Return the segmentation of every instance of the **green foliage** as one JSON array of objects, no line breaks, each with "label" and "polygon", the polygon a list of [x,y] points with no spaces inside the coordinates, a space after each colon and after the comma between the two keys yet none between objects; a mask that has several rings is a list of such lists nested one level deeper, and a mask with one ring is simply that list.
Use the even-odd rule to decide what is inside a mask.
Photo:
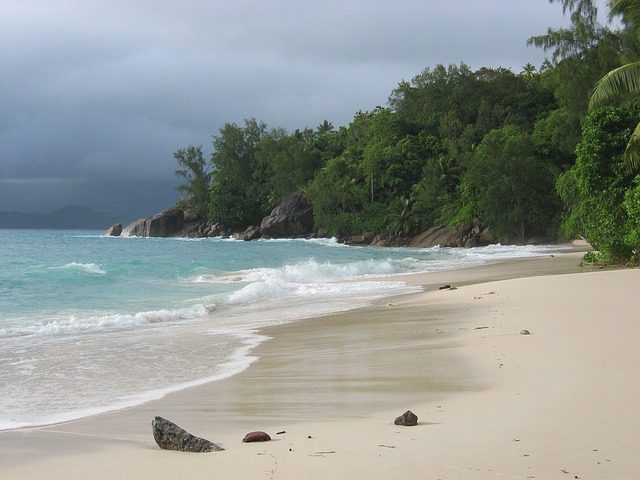
[{"label": "green foliage", "polygon": [[626,232],[624,240],[625,244],[630,248],[633,259],[637,262],[640,258],[640,175],[635,178],[633,189],[629,189],[625,194],[625,198],[623,203],[623,207],[627,216],[626,227]]},{"label": "green foliage", "polygon": [[[576,165],[558,181],[558,193],[571,211],[565,222],[565,227],[569,232],[581,234],[601,253],[603,259],[609,261],[618,261],[632,257],[634,248],[633,241],[636,228],[635,191],[631,189],[633,182],[633,178],[624,167],[623,156],[626,140],[640,112],[640,108],[634,105],[616,109],[605,107],[595,111],[586,118],[583,129],[582,139],[577,149],[577,158]],[[628,207],[623,205],[625,198],[629,199]]]},{"label": "green foliage", "polygon": [[548,159],[557,169],[565,170],[571,167],[575,162],[575,148],[580,139],[581,133],[580,117],[572,114],[565,108],[562,107],[548,113],[547,115],[541,117],[535,124],[532,136],[536,156]]},{"label": "green foliage", "polygon": [[209,167],[207,161],[204,157],[201,146],[197,147],[190,146],[185,149],[180,149],[173,154],[180,168],[175,171],[176,175],[185,179],[185,182],[176,188],[187,196],[183,200],[184,207],[192,211],[202,218],[206,218],[208,209],[209,197],[209,186],[210,178]]},{"label": "green foliage", "polygon": [[551,222],[554,211],[548,207],[556,202],[553,190],[554,179],[548,162],[534,158],[531,138],[514,126],[507,126],[501,129],[493,131],[486,135],[475,153],[473,160],[465,177],[465,181],[469,186],[473,203],[480,217],[498,235],[524,240],[527,234],[538,234],[545,233],[545,229]]},{"label": "green foliage", "polygon": [[[614,69],[609,72],[598,81],[590,99],[589,108],[593,109],[599,106],[620,98],[629,97],[636,97],[640,91],[640,61],[635,61]],[[631,171],[637,171],[640,167],[640,123],[638,123],[629,138],[624,155],[627,166]]]},{"label": "green foliage", "polygon": [[602,255],[597,251],[589,251],[584,254],[583,259],[584,262],[590,264],[597,264],[602,262]]},{"label": "green foliage", "polygon": [[227,123],[213,139],[214,153],[212,157],[213,170],[210,191],[209,219],[213,221],[236,227],[258,224],[266,212],[265,206],[267,197],[264,178],[255,179],[254,173],[257,167],[257,162],[255,156],[257,145],[266,134],[266,125],[253,119],[245,121],[244,127],[240,127],[234,123]]},{"label": "green foliage", "polygon": [[563,221],[560,227],[561,231],[566,238],[576,238],[583,235],[584,230],[581,225],[581,215],[579,211],[580,195],[579,196],[578,181],[576,175],[576,170],[572,168],[559,176],[556,182],[556,190],[563,204],[564,208]]},{"label": "green foliage", "polygon": [[549,28],[546,35],[532,36],[527,43],[542,47],[545,51],[552,50],[552,57],[555,62],[569,57],[577,57],[597,44],[604,30],[597,24],[597,7],[594,0],[550,0],[550,2],[559,1],[563,4],[564,13],[571,12],[571,27],[557,29]]},{"label": "green foliage", "polygon": [[359,176],[354,164],[343,157],[339,157],[330,160],[319,170],[306,190],[306,195],[313,206],[315,223],[318,228],[326,229],[330,234],[342,236],[357,233],[362,226],[356,215],[367,201],[367,195],[366,186],[359,180]]}]

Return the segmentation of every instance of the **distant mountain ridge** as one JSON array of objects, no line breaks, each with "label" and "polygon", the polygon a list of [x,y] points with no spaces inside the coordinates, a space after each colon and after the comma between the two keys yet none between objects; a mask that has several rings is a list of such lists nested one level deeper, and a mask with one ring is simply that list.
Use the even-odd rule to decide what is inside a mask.
[{"label": "distant mountain ridge", "polygon": [[100,212],[88,208],[77,206],[66,206],[47,213],[31,213],[12,211],[0,211],[0,228],[9,229],[106,229],[115,222],[115,217],[106,212]]}]

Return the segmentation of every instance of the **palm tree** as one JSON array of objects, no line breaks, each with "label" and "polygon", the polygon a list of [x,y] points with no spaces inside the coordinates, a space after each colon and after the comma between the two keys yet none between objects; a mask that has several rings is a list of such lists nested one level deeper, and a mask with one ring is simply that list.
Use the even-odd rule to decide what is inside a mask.
[{"label": "palm tree", "polygon": [[523,66],[520,75],[523,76],[528,79],[532,79],[535,76],[536,72],[536,68],[533,64],[529,63],[527,63],[527,64]]},{"label": "palm tree", "polygon": [[[621,66],[609,72],[597,82],[589,102],[589,110],[594,109],[606,103],[612,99],[625,94],[632,95],[640,93],[640,61],[635,61]],[[610,0],[610,18],[621,15],[625,22],[636,34],[640,34],[640,0]],[[630,171],[638,171],[640,167],[640,122],[635,127],[624,153],[624,160]]]}]

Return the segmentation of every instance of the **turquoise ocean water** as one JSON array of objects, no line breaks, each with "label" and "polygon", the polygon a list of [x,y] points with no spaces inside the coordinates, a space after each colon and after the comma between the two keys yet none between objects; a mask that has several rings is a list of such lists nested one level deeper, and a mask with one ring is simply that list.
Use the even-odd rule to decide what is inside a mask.
[{"label": "turquoise ocean water", "polygon": [[0,429],[55,423],[138,404],[180,389],[233,375],[248,367],[255,358],[251,356],[252,349],[267,338],[258,332],[262,327],[364,306],[384,296],[415,292],[416,288],[395,279],[394,274],[452,269],[502,258],[543,255],[549,251],[544,247],[509,247],[495,246],[471,249],[421,249],[348,247],[331,240],[276,240],[247,242],[219,239],[135,238],[102,237],[98,232],[0,230]]}]

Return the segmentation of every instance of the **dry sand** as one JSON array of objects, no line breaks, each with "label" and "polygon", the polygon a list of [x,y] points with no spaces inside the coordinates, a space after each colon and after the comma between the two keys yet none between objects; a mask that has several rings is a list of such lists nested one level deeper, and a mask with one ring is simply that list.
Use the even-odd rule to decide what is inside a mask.
[{"label": "dry sand", "polygon": [[[487,478],[589,479],[634,479],[640,477],[640,421],[636,407],[640,393],[640,321],[640,270],[602,271],[560,275],[554,274],[578,270],[579,255],[570,254],[411,277],[406,280],[426,286],[426,293],[394,298],[371,308],[304,321],[266,330],[271,339],[253,351],[260,359],[247,370],[231,378],[173,394],[138,407],[60,425],[0,433],[0,479],[89,479],[240,478],[378,478],[483,479]],[[150,422],[154,415],[163,415],[193,432],[225,446],[225,452],[200,454],[160,451],[151,438]],[[259,444],[241,444],[245,432],[259,429],[270,433],[275,441]],[[392,420],[409,408],[420,417],[418,427],[395,427]],[[444,282],[460,287],[455,290],[436,290]],[[518,334],[527,328],[532,335]]]}]

